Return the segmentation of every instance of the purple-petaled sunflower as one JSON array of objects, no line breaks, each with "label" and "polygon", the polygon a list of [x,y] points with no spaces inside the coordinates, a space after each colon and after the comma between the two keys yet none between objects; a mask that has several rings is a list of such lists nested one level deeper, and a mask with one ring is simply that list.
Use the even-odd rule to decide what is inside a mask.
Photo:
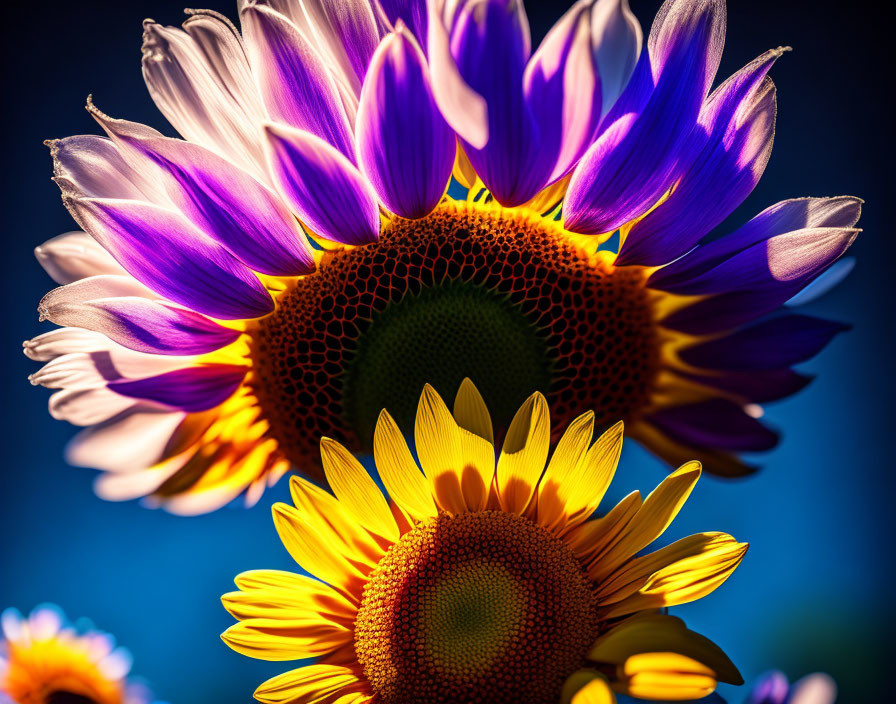
[{"label": "purple-petaled sunflower", "polygon": [[[668,0],[645,41],[624,0],[578,1],[533,52],[520,0],[468,0],[422,3],[272,0],[240,3],[241,32],[216,13],[193,10],[182,30],[146,22],[143,67],[152,97],[184,140],[89,109],[108,136],[77,136],[49,142],[64,202],[85,232],[62,235],[37,248],[38,258],[61,286],[41,301],[40,316],[64,327],[26,342],[26,354],[47,364],[31,379],[52,389],[51,414],[88,427],[68,449],[71,463],[104,469],[96,491],[109,499],[145,496],[179,514],[207,511],[244,493],[250,502],[292,466],[318,479],[317,438],[331,436],[355,451],[369,450],[375,418],[384,405],[407,424],[424,381],[450,396],[468,376],[489,402],[499,435],[533,388],[546,393],[560,428],[585,409],[595,408],[603,427],[622,417],[630,434],[673,465],[696,456],[715,475],[749,473],[736,453],[770,449],[777,436],[758,421],[759,404],[793,394],[808,381],[790,368],[818,352],[844,326],[778,309],[830,269],[854,240],[861,201],[849,197],[788,200],[772,206],[732,233],[703,244],[709,234],[753,189],[769,158],[775,121],[775,90],[767,73],[783,49],[768,51],[710,92],[722,50],[726,14],[722,0]],[[618,252],[600,249],[618,231]]]}]

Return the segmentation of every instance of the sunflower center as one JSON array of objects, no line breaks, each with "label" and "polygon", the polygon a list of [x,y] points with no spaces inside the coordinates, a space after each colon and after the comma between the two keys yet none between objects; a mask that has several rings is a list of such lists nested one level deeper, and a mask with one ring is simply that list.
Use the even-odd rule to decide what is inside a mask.
[{"label": "sunflower center", "polygon": [[252,384],[271,433],[288,459],[305,471],[312,470],[318,456],[316,439],[325,434],[359,451],[368,451],[377,414],[385,406],[404,430],[412,427],[417,400],[424,384],[430,382],[443,397],[452,398],[464,377],[469,377],[482,392],[500,434],[524,399],[538,389],[547,395],[559,426],[586,410],[596,410],[600,422],[631,421],[648,402],[658,363],[658,341],[642,269],[615,268],[578,247],[555,223],[523,212],[448,202],[420,221],[393,219],[376,243],[326,255],[315,274],[295,280],[279,298],[277,310],[251,327],[253,366]]},{"label": "sunflower center", "polygon": [[550,533],[523,517],[496,510],[454,516],[442,515],[408,533],[389,551],[368,580],[355,625],[355,649],[366,678],[385,704],[397,704],[481,701],[495,704],[525,701],[532,704],[556,702],[564,679],[580,667],[598,631],[594,592],[572,551]]}]

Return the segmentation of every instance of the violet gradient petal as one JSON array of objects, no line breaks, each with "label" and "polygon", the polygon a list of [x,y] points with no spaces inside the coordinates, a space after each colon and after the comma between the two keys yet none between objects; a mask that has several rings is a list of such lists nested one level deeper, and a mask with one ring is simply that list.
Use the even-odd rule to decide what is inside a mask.
[{"label": "violet gradient petal", "polygon": [[144,79],[154,102],[166,118],[185,139],[215,151],[259,178],[265,178],[263,148],[258,127],[265,118],[264,108],[250,71],[245,51],[237,31],[227,19],[208,10],[192,10],[182,29],[160,25],[148,19],[144,22],[142,67]]},{"label": "violet gradient petal", "polygon": [[442,117],[434,101],[429,83],[429,77],[423,54],[406,28],[399,26],[395,33],[388,35],[379,46],[372,60],[362,89],[357,121],[357,143],[359,167],[388,209],[404,218],[420,218],[429,213],[438,203],[445,191],[453,168],[456,148],[456,137]]},{"label": "violet gradient petal", "polygon": [[63,193],[63,201],[78,223],[105,248],[127,272],[150,288],[174,302],[215,318],[227,319],[260,317],[272,311],[274,304],[269,294],[255,275],[216,242],[199,231],[178,212],[136,201],[82,198]]},{"label": "violet gradient petal", "polygon": [[669,197],[655,209],[634,223],[620,249],[617,264],[655,266],[673,261],[689,250],[722,221],[749,195],[761,177],[771,153],[776,115],[775,88],[765,75],[784,50],[778,49],[767,52],[723,83],[707,100],[687,151],[694,156],[693,162],[680,167],[678,182]]},{"label": "violet gradient petal", "polygon": [[579,0],[552,28],[526,66],[524,81],[525,99],[531,110],[538,129],[539,143],[538,149],[549,153],[552,162],[545,165],[542,186],[563,177],[579,159],[595,138],[602,113],[603,97],[600,78],[592,44],[592,18],[593,0]]},{"label": "violet gradient petal", "polygon": [[232,395],[244,378],[247,367],[236,365],[207,365],[181,369],[156,376],[142,379],[109,383],[107,388],[122,396],[154,402],[174,409],[192,413],[204,411],[219,405]]},{"label": "violet gradient petal", "polygon": [[782,672],[777,671],[773,671],[762,675],[759,681],[753,688],[747,700],[746,704],[785,704],[789,691],[789,684],[787,678]]},{"label": "violet gradient petal", "polygon": [[59,325],[77,327],[99,332],[123,346],[140,352],[167,355],[195,355],[207,353],[228,345],[239,337],[239,331],[226,328],[197,313],[160,302],[138,297],[103,298],[83,301],[67,302],[64,296],[56,296],[53,301],[43,300],[41,306],[47,319]]},{"label": "violet gradient petal", "polygon": [[353,164],[334,148],[311,133],[281,125],[268,124],[265,128],[267,139],[270,168],[284,196],[304,223],[316,234],[341,243],[355,245],[367,243],[377,239],[379,232],[379,214],[377,198],[373,189]]},{"label": "violet gradient petal", "polygon": [[253,270],[269,275],[292,276],[310,273],[314,268],[313,258],[306,239],[289,211],[275,193],[248,173],[208,149],[185,141],[163,137],[146,137],[133,122],[114,120],[96,112],[97,120],[119,145],[131,163],[141,160],[151,161],[158,166],[169,197],[175,206],[195,224]]},{"label": "violet gradient petal", "polygon": [[657,15],[648,42],[648,51],[643,53],[632,80],[606,118],[608,124],[618,123],[620,118],[635,115],[626,122],[627,129],[618,129],[610,136],[606,133],[588,150],[573,173],[564,206],[565,228],[590,235],[611,232],[652,208],[671,187],[685,147],[696,124],[700,108],[719,63],[725,32],[725,9],[722,0],[667,0]]},{"label": "violet gradient petal", "polygon": [[593,3],[591,14],[592,27],[591,31],[593,48],[600,76],[603,101],[602,113],[606,114],[622,93],[633,73],[642,49],[643,41],[643,33],[638,21],[630,9],[628,0],[598,0]]},{"label": "violet gradient petal", "polygon": [[778,400],[793,395],[805,388],[815,378],[786,368],[782,369],[739,371],[726,371],[719,373],[706,372],[700,373],[676,370],[676,374],[691,381],[740,397],[747,403],[765,403]]},{"label": "violet gradient petal", "polygon": [[746,371],[751,370],[767,370],[790,366],[811,358],[827,345],[834,336],[849,329],[848,325],[805,315],[792,314],[779,316],[759,323],[726,336],[684,348],[679,353],[680,358],[688,364],[709,369]]},{"label": "violet gradient petal", "polygon": [[425,51],[428,34],[428,16],[426,0],[379,0],[379,4],[388,20],[394,27],[400,19],[410,31]]},{"label": "violet gradient petal", "polygon": [[694,403],[669,407],[650,414],[645,420],[657,427],[660,431],[679,442],[703,448],[741,452],[769,450],[777,444],[778,435],[745,412],[740,405],[725,399],[711,399]]},{"label": "violet gradient petal", "polygon": [[844,254],[860,231],[850,228],[813,228],[780,235],[745,249],[702,275],[673,288],[675,292],[690,295],[718,294],[676,311],[661,321],[662,326],[693,334],[705,334],[733,328],[760,317],[780,306],[807,285]]},{"label": "violet gradient petal", "polygon": [[451,50],[459,72],[466,84],[487,103],[488,140],[481,149],[465,140],[465,151],[473,167],[495,199],[504,206],[520,205],[531,199],[547,184],[562,142],[561,121],[556,119],[538,125],[532,103],[527,98],[524,88],[524,76],[530,50],[528,22],[520,0],[471,0],[460,6],[451,29]]},{"label": "violet gradient petal", "polygon": [[445,0],[427,0],[428,22],[427,55],[431,72],[434,96],[442,114],[458,136],[476,148],[482,148],[489,140],[489,126],[488,109],[485,99],[466,83],[459,70],[452,53],[449,29],[458,3],[450,3]]},{"label": "violet gradient petal", "polygon": [[322,58],[312,45],[286,17],[264,5],[253,2],[244,6],[241,11],[241,23],[246,36],[249,59],[268,113],[271,119],[311,132],[337,149],[350,160],[355,160],[351,126],[335,83]]},{"label": "violet gradient petal", "polygon": [[803,229],[828,227],[851,228],[858,222],[861,212],[861,199],[843,196],[831,198],[801,198],[782,201],[766,209],[733,233],[701,246],[685,256],[653,273],[649,279],[649,285],[654,288],[673,290],[746,248],[775,236]]}]

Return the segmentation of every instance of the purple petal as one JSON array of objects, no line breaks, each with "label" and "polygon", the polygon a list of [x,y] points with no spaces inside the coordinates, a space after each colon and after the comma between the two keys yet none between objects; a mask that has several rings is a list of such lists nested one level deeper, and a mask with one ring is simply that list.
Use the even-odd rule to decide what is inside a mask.
[{"label": "purple petal", "polygon": [[787,678],[782,672],[777,671],[773,671],[763,675],[750,693],[746,704],[785,704],[789,691],[789,684]]},{"label": "purple petal", "polygon": [[448,27],[451,23],[450,9],[456,8],[456,4],[450,4],[443,0],[428,0],[428,31],[427,54],[432,76],[431,81],[436,101],[445,119],[462,139],[476,148],[484,147],[489,139],[489,126],[488,109],[485,99],[466,83],[459,70],[452,53]]},{"label": "purple petal", "polygon": [[313,271],[314,264],[308,243],[291,214],[276,194],[243,170],[211,151],[185,141],[161,137],[148,137],[139,130],[139,126],[123,120],[113,120],[94,109],[93,114],[101,125],[122,148],[131,165],[146,160],[156,164],[164,175],[167,192],[173,203],[194,223],[249,267],[264,274],[284,276],[302,275]]},{"label": "purple petal", "polygon": [[168,355],[194,355],[207,353],[228,345],[239,337],[239,331],[226,328],[195,312],[174,307],[168,304],[137,297],[84,300],[65,301],[64,289],[57,289],[42,300],[40,307],[47,319],[59,325],[71,326],[99,332],[125,347],[141,352]]},{"label": "purple petal", "polygon": [[851,228],[859,221],[862,200],[852,197],[805,198],[783,201],[768,208],[733,233],[697,248],[686,256],[656,271],[649,279],[649,286],[660,289],[674,290],[747,248],[775,236],[803,229],[835,227],[840,228]]},{"label": "purple petal", "polygon": [[693,334],[705,334],[733,328],[760,317],[780,306],[807,285],[843,255],[858,234],[858,230],[842,228],[817,228],[798,231],[777,236],[746,249],[692,280],[675,287],[675,292],[690,295],[719,294],[676,311],[661,321],[663,326]]},{"label": "purple petal", "polygon": [[694,161],[680,167],[681,176],[670,196],[655,209],[633,224],[620,250],[617,264],[655,266],[675,260],[694,246],[737,207],[754,188],[763,173],[771,152],[775,123],[776,103],[774,86],[765,75],[784,49],[767,52],[726,81],[710,96],[701,113],[700,122],[686,151],[694,155]]},{"label": "purple petal", "polygon": [[844,257],[836,262],[807,286],[784,304],[790,307],[798,307],[817,299],[825,294],[846,278],[855,266],[856,259],[852,257]]},{"label": "purple petal", "polygon": [[814,377],[797,373],[789,369],[774,369],[764,371],[734,372],[728,371],[714,374],[710,373],[700,374],[676,370],[677,374],[691,381],[738,396],[750,403],[765,403],[791,396],[806,387]]},{"label": "purple petal", "polygon": [[272,311],[274,306],[272,299],[257,277],[216,242],[199,231],[178,212],[134,201],[82,198],[63,193],[63,201],[76,220],[136,279],[170,300],[215,318],[231,319],[260,317]]},{"label": "purple petal", "polygon": [[684,147],[696,123],[700,108],[718,65],[724,40],[725,10],[721,0],[667,0],[655,20],[648,43],[648,52],[643,55],[631,83],[606,118],[608,125],[627,115],[636,115],[627,124],[627,129],[617,129],[610,137],[605,133],[586,153],[573,173],[564,206],[565,227],[572,231],[590,234],[611,232],[652,208],[670,188]]},{"label": "purple petal", "polygon": [[439,112],[432,95],[424,56],[407,29],[400,27],[383,40],[372,60],[361,95],[357,123],[358,161],[360,168],[388,209],[404,218],[420,218],[429,213],[438,203],[445,191],[453,168],[456,148],[456,138]]},{"label": "purple petal", "polygon": [[428,28],[427,4],[426,0],[379,0],[379,4],[390,23],[394,26],[400,19],[417,40],[420,45],[425,48],[428,35]]},{"label": "purple petal", "polygon": [[725,399],[712,399],[704,401],[666,408],[649,415],[646,420],[674,440],[701,448],[735,451],[760,451],[769,450],[777,444],[778,435],[744,412],[741,406]]},{"label": "purple petal", "polygon": [[208,365],[181,369],[157,376],[144,379],[109,383],[108,388],[122,396],[150,401],[175,409],[191,413],[201,412],[219,405],[232,395],[244,378],[247,367],[236,365]]},{"label": "purple petal", "polygon": [[250,61],[270,118],[313,133],[337,149],[350,160],[355,160],[351,125],[346,114],[337,88],[321,57],[307,39],[282,15],[265,6],[253,2],[245,5],[240,12],[243,30],[246,35]]},{"label": "purple petal", "polygon": [[264,154],[258,126],[265,120],[264,108],[253,80],[239,34],[229,21],[214,12],[190,10],[191,15],[183,24],[183,30],[160,25],[150,20],[144,22],[142,70],[144,78],[154,102],[166,118],[185,139],[210,149],[229,159],[258,178],[264,179]]},{"label": "purple petal", "polygon": [[518,205],[531,199],[545,185],[560,143],[560,125],[557,121],[550,133],[540,135],[531,104],[526,99],[523,84],[524,73],[530,50],[528,23],[520,0],[486,0],[465,2],[457,12],[451,30],[451,51],[461,78],[475,93],[483,97],[487,105],[488,140],[481,149],[465,140],[465,151],[476,172],[497,201],[506,206]]},{"label": "purple petal", "polygon": [[643,41],[643,34],[639,23],[630,9],[628,0],[598,0],[592,4],[591,15],[592,25],[591,29],[593,49],[599,72],[602,90],[603,102],[602,113],[606,114],[622,93],[633,73],[642,49]]},{"label": "purple petal", "polygon": [[376,194],[358,170],[341,153],[319,138],[307,132],[282,125],[269,124],[265,128],[268,144],[270,167],[285,197],[291,204],[302,221],[314,232],[328,239],[346,244],[357,245],[377,240],[379,230],[379,214]]},{"label": "purple petal", "polygon": [[823,349],[836,334],[848,330],[850,326],[809,316],[792,314],[780,316],[757,324],[729,335],[687,347],[679,351],[680,358],[689,365],[718,370],[769,370],[793,365],[811,358]]},{"label": "purple petal", "polygon": [[525,98],[533,114],[538,130],[538,149],[549,153],[551,163],[547,164],[542,176],[544,185],[563,177],[575,164],[597,136],[597,129],[602,114],[603,96],[596,58],[592,46],[593,4],[592,0],[580,0],[551,29],[527,65],[524,78]]}]

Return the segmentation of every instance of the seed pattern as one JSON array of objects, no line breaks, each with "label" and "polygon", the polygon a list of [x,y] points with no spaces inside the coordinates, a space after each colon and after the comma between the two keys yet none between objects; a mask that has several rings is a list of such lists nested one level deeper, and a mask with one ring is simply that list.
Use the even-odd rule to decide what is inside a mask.
[{"label": "seed pattern", "polygon": [[379,564],[368,580],[355,624],[355,649],[365,676],[384,704],[459,702],[555,704],[564,680],[580,666],[599,629],[593,590],[571,550],[549,532],[520,516],[494,510],[453,516],[445,514],[403,536]]},{"label": "seed pattern", "polygon": [[[586,410],[595,410],[599,424],[633,420],[648,401],[658,365],[658,342],[642,269],[614,268],[589,256],[566,238],[554,223],[522,213],[448,202],[420,221],[393,219],[376,243],[327,255],[314,275],[298,279],[279,300],[277,310],[250,329],[255,374],[252,383],[273,436],[288,459],[305,472],[319,476],[317,438],[329,436],[357,451],[365,451],[371,428],[360,429],[354,425],[369,422],[348,412],[346,400],[346,376],[366,335],[389,307],[459,283],[470,284],[510,305],[532,325],[533,337],[544,341],[550,386],[546,390],[557,428]],[[415,377],[432,373],[433,361],[422,357],[414,370],[402,361],[387,375],[389,383],[402,390],[404,407],[413,408],[422,388]],[[526,394],[538,389],[539,379],[520,379]],[[502,348],[496,358],[513,356],[516,350]],[[494,417],[499,433],[509,418]],[[450,398],[457,388],[436,389]],[[515,397],[512,404],[499,398],[496,405],[519,406]]]}]

